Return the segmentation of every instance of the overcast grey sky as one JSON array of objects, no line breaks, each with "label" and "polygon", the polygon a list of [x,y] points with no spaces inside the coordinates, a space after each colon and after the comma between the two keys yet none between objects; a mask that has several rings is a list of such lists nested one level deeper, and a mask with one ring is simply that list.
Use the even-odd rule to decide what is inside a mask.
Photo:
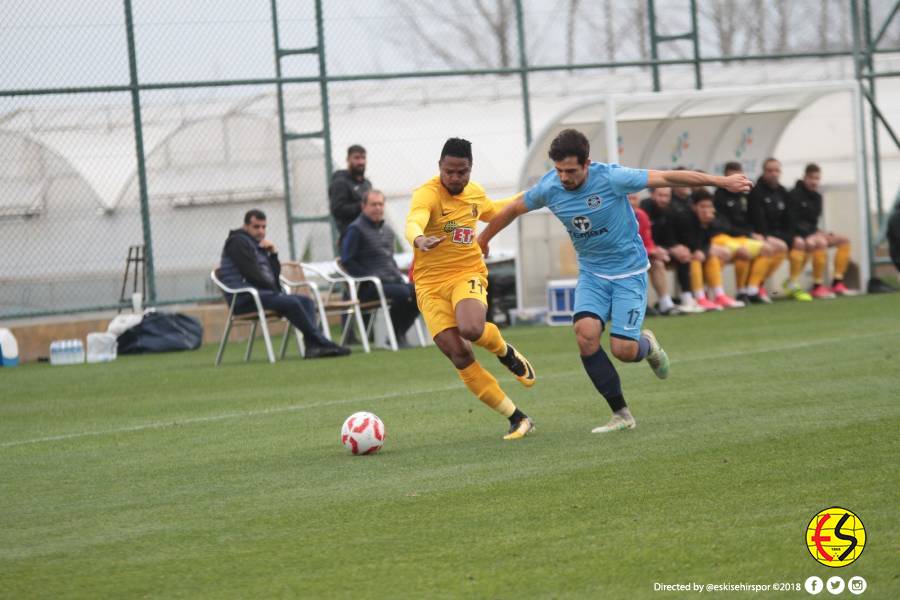
[{"label": "overcast grey sky", "polygon": [[[0,0],[0,89],[121,84],[129,80],[122,0]],[[272,23],[269,0],[133,0],[140,80],[150,82],[205,79],[273,77]],[[417,39],[410,25],[416,23],[451,53],[465,56],[468,44],[450,24],[459,19],[475,28],[482,40],[489,34],[483,17],[479,16],[471,0],[455,0],[406,2],[383,0],[328,0],[324,2],[328,69],[331,74],[363,73],[443,68],[442,62]],[[641,2],[613,2],[607,13],[607,0],[579,0],[575,28],[575,61],[605,60],[606,37],[611,31],[620,59],[636,58],[640,36],[633,13]],[[829,10],[826,35],[836,40],[843,35],[841,21],[846,22],[848,0],[792,0],[788,3],[765,0],[769,46],[778,36],[775,6],[786,6],[791,43],[796,49],[821,38],[822,6]],[[537,64],[564,63],[567,16],[573,0],[525,0],[528,61]],[[314,0],[282,0],[278,3],[282,47],[303,47],[315,44]],[[688,26],[687,0],[656,0],[661,32],[679,33]],[[716,55],[718,42],[711,12],[723,3],[699,0],[704,55]],[[286,74],[302,76],[316,73],[314,57],[295,57],[285,60]],[[745,20],[760,5],[747,0],[733,0]],[[893,3],[887,0],[872,0],[874,19],[882,17]],[[896,17],[887,37],[889,42],[900,43],[900,19]],[[686,53],[686,45],[667,45],[666,54]],[[607,29],[607,15],[612,15],[613,29]],[[514,22],[507,25],[514,34]]]}]

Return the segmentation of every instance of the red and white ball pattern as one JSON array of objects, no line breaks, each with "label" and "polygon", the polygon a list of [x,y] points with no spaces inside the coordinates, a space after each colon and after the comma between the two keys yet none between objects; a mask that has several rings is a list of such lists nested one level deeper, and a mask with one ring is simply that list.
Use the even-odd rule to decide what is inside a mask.
[{"label": "red and white ball pattern", "polygon": [[383,447],[385,436],[385,427],[380,418],[369,412],[356,412],[346,419],[341,429],[341,443],[355,455],[372,454],[379,451]]}]

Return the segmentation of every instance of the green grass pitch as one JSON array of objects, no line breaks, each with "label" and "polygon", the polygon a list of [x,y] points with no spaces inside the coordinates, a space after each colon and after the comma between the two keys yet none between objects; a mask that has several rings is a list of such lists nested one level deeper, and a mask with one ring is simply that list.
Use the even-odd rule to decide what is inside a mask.
[{"label": "green grass pitch", "polygon": [[[0,598],[208,597],[213,598],[675,598],[689,594],[653,591],[654,583],[797,583],[812,575],[863,575],[870,585],[863,598],[900,598],[900,294],[807,303],[784,302],[725,313],[647,320],[672,358],[671,379],[657,381],[646,364],[617,364],[638,428],[600,437],[589,430],[608,418],[608,409],[584,375],[570,328],[525,327],[505,330],[505,336],[530,358],[538,374],[538,385],[526,391],[487,353],[477,355],[538,426],[534,435],[520,442],[502,442],[507,422],[472,398],[435,347],[330,360],[266,363],[259,341],[253,362],[243,365],[240,345],[229,346],[222,368],[213,368],[214,346],[196,352],[122,358],[111,364],[57,367],[37,363],[0,371]],[[861,516],[869,536],[862,556],[849,567],[834,570],[817,564],[805,548],[804,530],[813,514],[837,504]],[[360,409],[377,413],[387,426],[383,453],[353,458],[339,444],[339,429],[345,417]],[[807,597],[797,591],[721,594],[726,597]]]}]

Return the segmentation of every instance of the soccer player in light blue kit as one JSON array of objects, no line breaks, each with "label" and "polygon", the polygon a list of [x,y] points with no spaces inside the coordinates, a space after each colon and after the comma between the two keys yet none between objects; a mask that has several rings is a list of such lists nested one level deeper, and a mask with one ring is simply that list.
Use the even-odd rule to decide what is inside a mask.
[{"label": "soccer player in light blue kit", "polygon": [[624,399],[619,376],[599,342],[604,328],[610,329],[610,350],[622,362],[637,362],[646,359],[656,376],[663,380],[668,376],[669,359],[652,332],[641,328],[645,314],[649,262],[627,194],[646,188],[707,185],[725,188],[733,192],[747,192],[752,184],[742,173],[725,177],[684,170],[662,171],[626,168],[616,164],[592,163],[589,158],[589,141],[580,131],[566,128],[552,141],[548,155],[556,166],[524,195],[497,214],[477,239],[486,256],[491,238],[521,214],[544,207],[548,208],[566,227],[578,255],[579,277],[575,293],[573,323],[583,365],[594,386],[607,401],[614,414],[609,422],[591,431],[601,433],[634,428],[636,424]]}]

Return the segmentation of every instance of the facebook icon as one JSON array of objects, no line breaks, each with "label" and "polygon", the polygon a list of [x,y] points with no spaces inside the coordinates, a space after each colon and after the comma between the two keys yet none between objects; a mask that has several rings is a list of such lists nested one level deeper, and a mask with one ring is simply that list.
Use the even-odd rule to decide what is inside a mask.
[{"label": "facebook icon", "polygon": [[823,589],[823,583],[822,579],[817,576],[811,576],[806,579],[804,585],[805,589],[809,594],[816,595],[820,593]]}]

